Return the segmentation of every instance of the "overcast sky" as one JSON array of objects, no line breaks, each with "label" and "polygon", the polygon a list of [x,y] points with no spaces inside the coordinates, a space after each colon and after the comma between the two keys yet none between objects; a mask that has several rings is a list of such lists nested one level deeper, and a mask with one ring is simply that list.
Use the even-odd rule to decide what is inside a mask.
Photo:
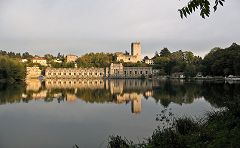
[{"label": "overcast sky", "polygon": [[130,43],[134,41],[140,41],[142,46],[142,51],[143,55],[151,55],[158,51],[164,47],[168,47],[170,51],[183,50],[190,50],[196,54],[202,56],[206,54],[213,47],[229,47],[233,42],[240,43],[240,0],[227,0],[224,7],[219,7],[218,11],[212,14],[210,18],[202,19],[198,13],[189,16],[188,19],[181,19],[177,10],[186,4],[186,0],[92,0],[0,0],[0,49],[10,51],[19,52],[23,52],[27,51],[33,54],[44,54],[48,53],[55,54],[59,52],[66,54],[72,53],[79,55],[89,52],[112,52],[130,50]]}]

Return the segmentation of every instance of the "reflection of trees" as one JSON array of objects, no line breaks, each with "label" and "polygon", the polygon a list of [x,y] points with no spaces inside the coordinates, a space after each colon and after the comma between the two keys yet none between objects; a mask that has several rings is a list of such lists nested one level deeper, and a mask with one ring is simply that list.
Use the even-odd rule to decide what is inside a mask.
[{"label": "reflection of trees", "polygon": [[157,84],[159,85],[153,88],[153,97],[156,101],[157,102],[161,101],[161,104],[165,106],[167,106],[172,102],[180,104],[185,103],[192,103],[195,98],[199,98],[201,95],[200,90],[201,92],[200,87],[198,84],[194,83],[182,83],[178,81],[162,81],[162,82]]},{"label": "reflection of trees", "polygon": [[[170,81],[149,81],[149,85],[146,85],[145,81],[138,80],[131,81],[134,85],[130,86],[131,85],[124,85],[130,83],[130,81],[125,80],[124,83],[120,83],[117,85],[112,86],[103,88],[71,88],[56,88],[48,89],[47,90],[43,83],[39,89],[40,90],[24,90],[24,84],[14,84],[10,85],[4,84],[0,84],[0,104],[21,102],[19,101],[28,102],[34,99],[42,99],[46,102],[50,102],[57,98],[57,102],[68,101],[73,101],[79,99],[89,103],[94,103],[119,102],[118,98],[119,99],[126,101],[134,100],[135,96],[142,96],[146,98],[152,96],[156,101],[161,103],[162,105],[167,106],[172,102],[180,104],[185,103],[192,103],[195,98],[203,97],[214,106],[221,107],[225,106],[229,107],[240,103],[240,84],[231,84],[211,82],[206,82],[200,83],[192,82]],[[145,86],[141,87],[143,81]],[[115,88],[111,92],[111,87]]]},{"label": "reflection of trees", "polygon": [[203,83],[202,88],[202,94],[206,100],[207,100],[212,104],[214,104],[218,106],[219,107],[226,107],[226,106],[231,108],[235,106],[240,106],[240,84],[233,84],[215,83]]},{"label": "reflection of trees", "polygon": [[21,83],[8,84],[4,84],[0,83],[0,104],[11,103],[13,103],[20,102],[22,98],[22,94],[24,90],[24,85]]},{"label": "reflection of trees", "polygon": [[94,103],[98,103],[113,102],[113,96],[110,92],[109,90],[103,89],[78,89],[76,95],[77,97],[82,99],[83,100],[87,102]]}]

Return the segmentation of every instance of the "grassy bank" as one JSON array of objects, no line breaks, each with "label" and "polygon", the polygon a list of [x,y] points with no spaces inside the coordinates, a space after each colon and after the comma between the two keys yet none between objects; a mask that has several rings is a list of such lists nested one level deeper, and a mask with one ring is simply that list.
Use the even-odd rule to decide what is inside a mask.
[{"label": "grassy bank", "polygon": [[206,120],[202,120],[194,121],[189,118],[182,118],[175,120],[173,126],[169,128],[163,129],[156,129],[153,133],[151,137],[147,138],[147,140],[141,143],[136,144],[131,141],[126,139],[119,136],[111,136],[108,147],[115,148],[144,147],[151,148],[160,147],[167,148],[184,147],[182,148],[191,147],[238,147],[240,144],[240,112],[235,108],[234,110],[230,109],[221,112],[217,112],[209,113]]}]

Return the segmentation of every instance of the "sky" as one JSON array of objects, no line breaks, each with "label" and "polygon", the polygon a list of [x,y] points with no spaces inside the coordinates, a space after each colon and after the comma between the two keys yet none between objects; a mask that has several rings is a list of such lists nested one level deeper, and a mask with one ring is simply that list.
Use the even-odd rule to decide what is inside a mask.
[{"label": "sky", "polygon": [[82,55],[89,52],[105,52],[130,51],[130,43],[136,41],[140,41],[142,48],[142,56],[146,55],[150,56],[166,47],[172,52],[177,50],[190,51],[202,57],[215,47],[220,47],[224,48],[229,46],[234,42],[240,44],[240,0],[227,0],[224,7],[219,7],[217,12],[211,14],[210,18],[202,19],[199,15],[198,11],[190,16],[186,19],[181,19],[177,10],[187,4],[187,0],[94,0],[0,0],[0,50],[19,52],[28,52],[41,55],[48,53],[56,55],[57,53]]}]

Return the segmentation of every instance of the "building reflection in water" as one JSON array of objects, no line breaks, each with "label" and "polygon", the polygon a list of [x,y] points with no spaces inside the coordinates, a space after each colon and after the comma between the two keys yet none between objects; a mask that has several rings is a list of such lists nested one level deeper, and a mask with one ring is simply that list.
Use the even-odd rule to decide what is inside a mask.
[{"label": "building reflection in water", "polygon": [[119,104],[131,102],[132,113],[141,113],[141,99],[144,97],[148,97],[152,96],[152,82],[147,80],[127,79],[112,79],[108,80],[100,79],[86,79],[82,80],[72,79],[47,79],[42,83],[37,79],[30,79],[26,81],[26,92],[22,96],[28,96],[28,98],[35,99],[63,98],[64,101],[71,102],[76,102],[77,98],[87,101],[94,98],[93,97],[83,93],[86,92],[95,93],[96,91],[102,93],[106,93],[106,95],[102,94],[100,98],[96,97],[96,102],[98,102],[97,98],[98,99],[103,99],[100,101],[108,101]]}]

